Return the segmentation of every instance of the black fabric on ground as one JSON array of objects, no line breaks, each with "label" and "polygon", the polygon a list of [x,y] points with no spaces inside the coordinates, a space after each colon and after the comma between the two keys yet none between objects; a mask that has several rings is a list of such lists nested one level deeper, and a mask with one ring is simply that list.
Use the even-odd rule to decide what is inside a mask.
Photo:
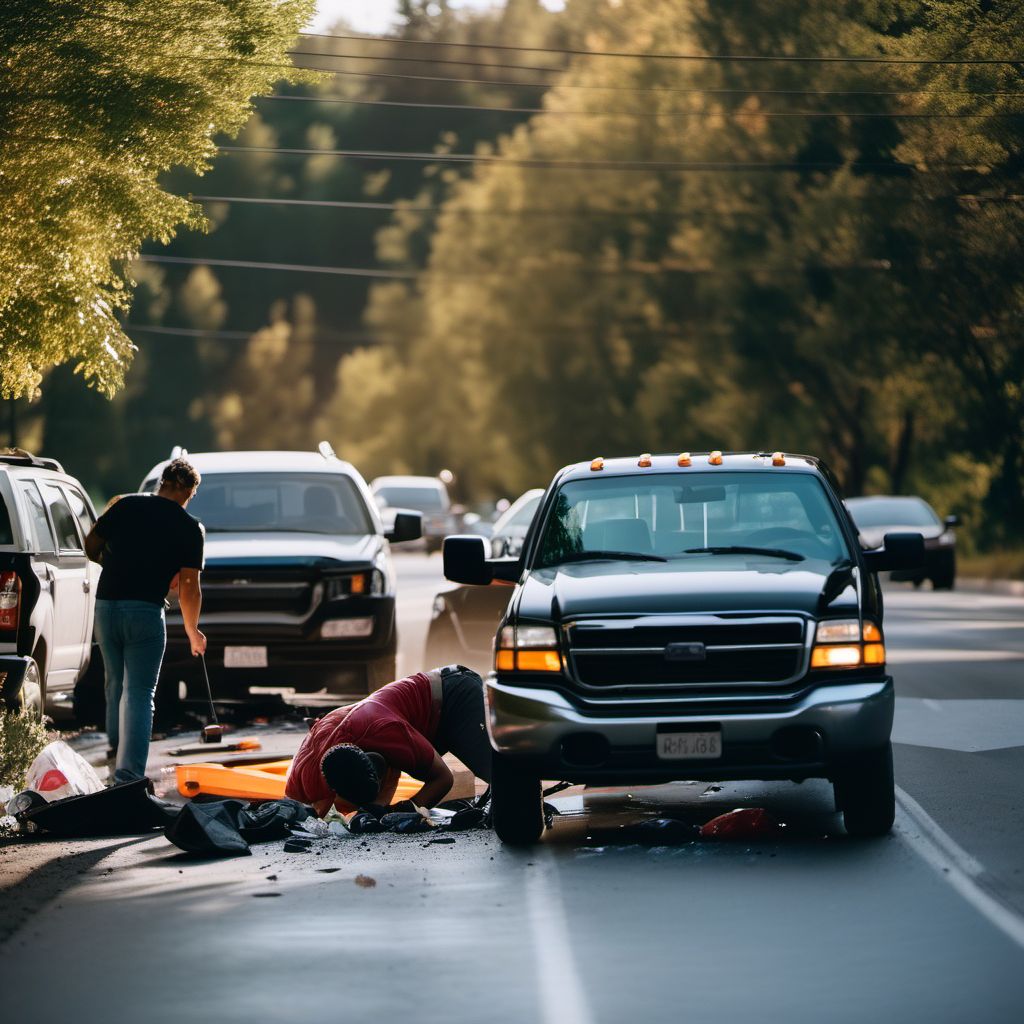
[{"label": "black fabric on ground", "polygon": [[482,678],[476,673],[461,666],[452,666],[442,669],[442,698],[440,718],[435,745],[440,754],[451,752],[477,777],[489,783],[491,778],[492,749],[486,732]]},{"label": "black fabric on ground", "polygon": [[476,828],[485,827],[486,812],[481,808],[470,807],[456,812],[450,820],[440,827],[447,830],[462,831]]},{"label": "black fabric on ground", "polygon": [[384,815],[379,822],[385,831],[408,833],[428,830],[433,827],[417,812],[397,812]]},{"label": "black fabric on ground", "polygon": [[350,832],[354,834],[361,834],[378,833],[383,831],[379,818],[369,811],[364,810],[357,813],[350,818],[347,823]]},{"label": "black fabric on ground", "polygon": [[101,836],[142,834],[168,825],[178,811],[176,807],[159,800],[152,795],[152,783],[148,778],[142,778],[110,787],[95,793],[67,798],[24,812],[23,819],[34,823],[40,830],[55,837],[70,838],[84,838]]},{"label": "black fabric on ground", "polygon": [[186,804],[165,831],[168,840],[186,852],[216,856],[246,855],[250,853],[249,844],[290,837],[289,826],[299,824],[313,815],[310,808],[294,800],[284,799],[256,804],[235,800]]}]

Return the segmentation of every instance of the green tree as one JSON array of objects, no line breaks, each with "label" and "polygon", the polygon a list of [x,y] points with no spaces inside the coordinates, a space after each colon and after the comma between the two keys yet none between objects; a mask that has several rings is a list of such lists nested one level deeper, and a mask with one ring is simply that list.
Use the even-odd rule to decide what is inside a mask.
[{"label": "green tree", "polygon": [[251,96],[268,91],[284,74],[286,50],[314,9],[313,0],[226,0],[216,3],[181,0],[140,0],[130,5],[111,0],[9,0],[0,23],[0,50],[4,55],[4,85],[0,97],[0,267],[0,391],[7,396],[34,392],[47,368],[69,362],[89,383],[110,395],[121,386],[134,349],[116,317],[129,306],[131,286],[126,264],[148,237],[167,241],[179,225],[202,226],[199,207],[161,188],[158,175],[177,165],[200,172],[208,168],[217,133],[235,134],[249,117]]}]

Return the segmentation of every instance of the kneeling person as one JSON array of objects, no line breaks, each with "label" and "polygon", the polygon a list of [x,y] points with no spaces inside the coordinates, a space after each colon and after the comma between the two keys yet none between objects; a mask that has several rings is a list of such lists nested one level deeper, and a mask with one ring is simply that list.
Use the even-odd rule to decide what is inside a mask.
[{"label": "kneeling person", "polygon": [[457,665],[415,674],[389,684],[355,704],[339,707],[314,723],[292,763],[286,782],[286,796],[310,805],[322,817],[333,807],[345,814],[372,803],[390,804],[402,771],[424,783],[412,801],[428,809],[442,800],[452,787],[453,775],[441,755],[450,751],[478,777],[490,782],[492,752],[485,729],[482,679],[477,673]]}]

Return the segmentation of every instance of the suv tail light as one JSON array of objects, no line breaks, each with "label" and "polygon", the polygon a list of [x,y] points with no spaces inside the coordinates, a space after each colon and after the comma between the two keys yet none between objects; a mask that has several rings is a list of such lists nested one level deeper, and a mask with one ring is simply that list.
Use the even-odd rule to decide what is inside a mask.
[{"label": "suv tail light", "polygon": [[21,593],[21,580],[17,573],[13,571],[0,572],[0,630],[9,631],[16,631],[19,625]]}]

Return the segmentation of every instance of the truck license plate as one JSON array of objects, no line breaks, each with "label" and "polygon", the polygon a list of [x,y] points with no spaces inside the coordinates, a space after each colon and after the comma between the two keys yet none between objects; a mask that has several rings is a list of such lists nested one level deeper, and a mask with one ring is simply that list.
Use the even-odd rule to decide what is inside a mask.
[{"label": "truck license plate", "polygon": [[268,664],[267,657],[267,648],[263,646],[226,646],[224,654],[224,664],[226,668],[266,668]]},{"label": "truck license plate", "polygon": [[720,730],[706,731],[666,732],[657,734],[657,754],[660,759],[719,759],[722,753],[721,734]]}]

